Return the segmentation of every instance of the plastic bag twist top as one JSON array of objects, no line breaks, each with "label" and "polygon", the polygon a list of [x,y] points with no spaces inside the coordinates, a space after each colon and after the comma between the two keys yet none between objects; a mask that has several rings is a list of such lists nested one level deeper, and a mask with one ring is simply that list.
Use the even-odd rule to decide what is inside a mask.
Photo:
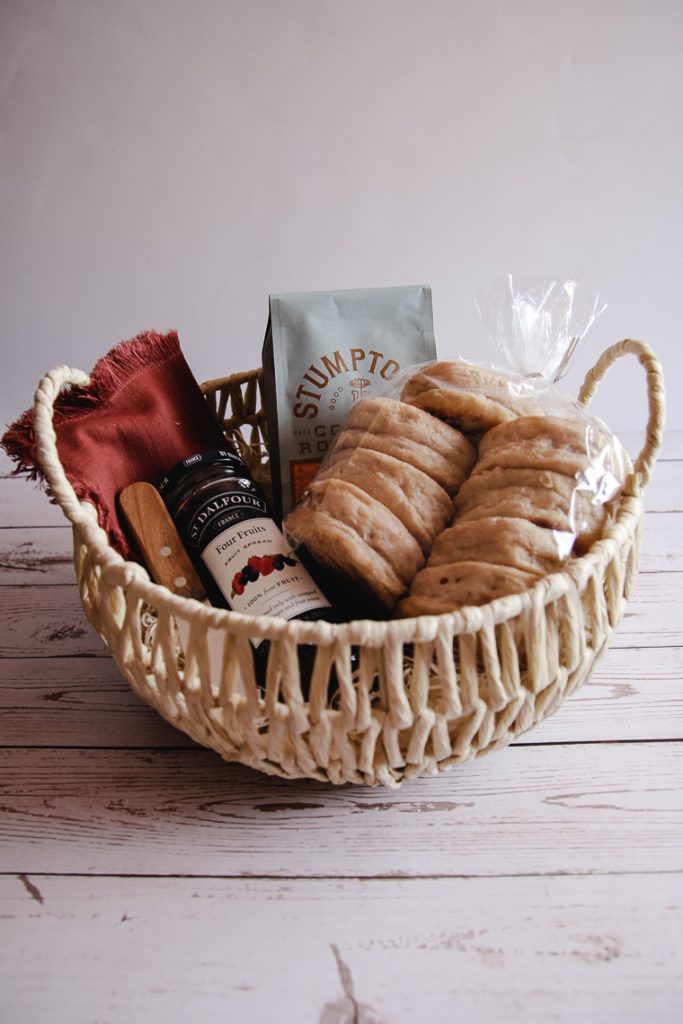
[{"label": "plastic bag twist top", "polygon": [[510,368],[525,376],[540,376],[554,383],[566,374],[579,343],[606,307],[597,294],[570,279],[564,281],[551,278],[517,277],[511,274],[492,283],[475,297],[475,301],[483,322],[494,344]]}]

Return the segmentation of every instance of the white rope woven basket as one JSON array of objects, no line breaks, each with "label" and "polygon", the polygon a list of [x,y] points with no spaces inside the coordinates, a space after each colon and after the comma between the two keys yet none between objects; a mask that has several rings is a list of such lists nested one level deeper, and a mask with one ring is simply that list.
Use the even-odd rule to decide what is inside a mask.
[{"label": "white rope woven basket", "polygon": [[[524,592],[453,613],[392,621],[309,622],[245,616],[183,598],[152,582],[141,565],[126,561],[111,548],[90,504],[79,502],[60,465],[52,422],[52,405],[63,384],[87,385],[87,374],[61,365],[41,379],[35,398],[35,425],[39,457],[51,489],[73,527],[75,568],[85,615],[109,647],[117,666],[136,694],[179,729],[225,758],[273,775],[345,783],[396,786],[406,779],[437,772],[504,746],[550,714],[586,680],[620,621],[638,569],[643,512],[642,489],[648,482],[661,442],[664,420],[664,395],[661,367],[650,347],[639,341],[625,340],[608,349],[585,378],[578,400],[586,406],[609,367],[621,356],[632,352],[646,369],[649,412],[645,445],[627,479],[615,518],[589,552]],[[240,437],[257,478],[267,476],[267,428],[260,400],[260,370],[205,383],[202,388],[230,438]],[[254,674],[250,637],[270,640],[265,689],[260,689]],[[303,698],[296,644],[316,645],[308,701]],[[333,702],[329,699],[330,676],[334,671],[339,688]]]}]

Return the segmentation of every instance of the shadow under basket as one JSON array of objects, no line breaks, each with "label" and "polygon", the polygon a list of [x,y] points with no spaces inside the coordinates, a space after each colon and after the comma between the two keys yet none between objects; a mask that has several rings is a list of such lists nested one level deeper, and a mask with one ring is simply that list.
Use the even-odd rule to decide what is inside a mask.
[{"label": "shadow under basket", "polygon": [[[586,406],[609,367],[622,355],[634,353],[646,371],[649,412],[645,445],[627,478],[615,515],[590,551],[526,591],[452,613],[391,621],[309,622],[245,616],[183,598],[152,582],[140,564],[126,561],[111,548],[91,505],[78,501],[59,462],[52,426],[52,405],[62,385],[88,381],[82,372],[62,366],[43,377],[36,393],[35,424],[45,476],[73,528],[75,569],[84,610],[135,693],[176,727],[225,758],[280,777],[394,787],[408,779],[432,774],[502,747],[549,715],[586,680],[619,623],[638,570],[643,513],[642,488],[648,483],[660,444],[665,416],[661,366],[651,349],[641,341],[625,340],[608,349],[585,378],[578,400]],[[204,383],[202,389],[229,439],[237,442],[257,481],[268,481],[268,442],[259,370]],[[262,687],[255,677],[250,638],[269,640],[267,667]],[[306,644],[314,662],[304,697],[297,647]]]}]

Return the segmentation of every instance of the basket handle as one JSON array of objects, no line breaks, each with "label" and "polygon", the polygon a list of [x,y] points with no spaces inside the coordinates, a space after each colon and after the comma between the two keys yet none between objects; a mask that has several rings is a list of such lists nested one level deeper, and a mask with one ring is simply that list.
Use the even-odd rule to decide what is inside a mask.
[{"label": "basket handle", "polygon": [[37,444],[37,453],[44,475],[51,490],[67,518],[74,524],[92,523],[91,522],[66,475],[60,461],[53,424],[54,402],[65,384],[83,386],[90,382],[89,376],[81,370],[62,365],[46,373],[40,381],[34,397],[34,432]]},{"label": "basket handle", "polygon": [[648,484],[662,442],[665,420],[665,393],[661,363],[649,345],[639,340],[626,339],[609,347],[600,357],[592,369],[588,371],[579,392],[578,401],[587,407],[596,392],[599,384],[611,366],[621,357],[628,354],[635,355],[646,372],[646,383],[648,403],[648,417],[645,443],[635,462],[634,469],[643,487]]}]

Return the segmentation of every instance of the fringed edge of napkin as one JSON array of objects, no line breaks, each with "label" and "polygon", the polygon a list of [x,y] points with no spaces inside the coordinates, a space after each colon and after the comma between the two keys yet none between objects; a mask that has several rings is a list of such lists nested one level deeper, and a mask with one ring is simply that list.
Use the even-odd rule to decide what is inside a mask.
[{"label": "fringed edge of napkin", "polygon": [[[55,400],[53,422],[55,427],[88,414],[97,406],[108,399],[129,382],[140,372],[149,369],[150,362],[161,363],[180,353],[180,343],[176,330],[163,335],[150,331],[145,331],[126,341],[119,343],[97,362],[90,374],[89,384],[85,386],[72,386],[62,391]],[[12,476],[20,475],[31,481],[37,481],[54,505],[57,501],[45,477],[37,455],[37,442],[34,429],[34,410],[31,406],[7,430],[0,440],[0,446],[15,464]],[[100,523],[121,552],[130,555],[130,548],[127,540],[116,524],[112,523],[100,495],[70,474],[66,474],[79,500],[92,502],[97,509]]]}]

